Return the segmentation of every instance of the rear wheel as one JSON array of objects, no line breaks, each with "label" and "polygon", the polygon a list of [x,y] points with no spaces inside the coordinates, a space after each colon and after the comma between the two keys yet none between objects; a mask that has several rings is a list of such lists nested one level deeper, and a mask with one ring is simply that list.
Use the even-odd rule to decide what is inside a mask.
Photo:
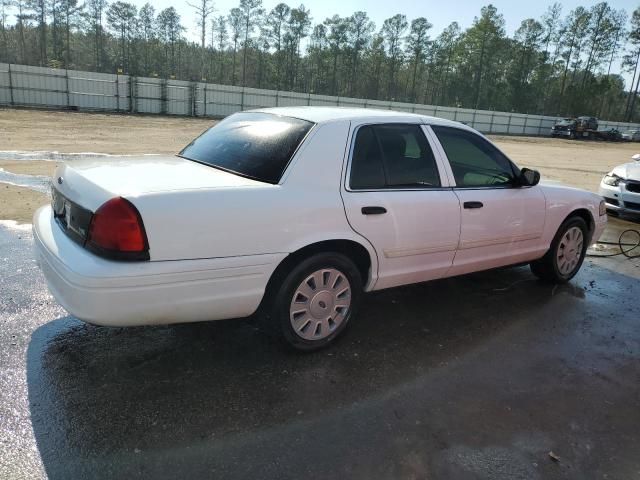
[{"label": "rear wheel", "polygon": [[567,282],[577,274],[584,260],[587,248],[588,230],[586,222],[581,217],[571,217],[562,224],[553,240],[551,247],[544,257],[530,264],[532,272],[541,279],[553,283],[563,283]]},{"label": "rear wheel", "polygon": [[322,348],[330,344],[343,332],[351,318],[355,315],[362,293],[362,280],[357,267],[347,256],[337,253],[319,253],[304,260],[290,271],[275,294],[271,316],[272,321],[277,325],[288,344],[299,350],[310,351]]}]

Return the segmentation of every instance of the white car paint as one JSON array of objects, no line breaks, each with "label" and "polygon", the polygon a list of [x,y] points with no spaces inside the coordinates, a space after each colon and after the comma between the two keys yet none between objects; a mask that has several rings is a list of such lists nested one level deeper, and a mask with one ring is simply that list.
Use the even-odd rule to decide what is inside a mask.
[{"label": "white car paint", "polygon": [[[53,219],[51,207],[42,207],[34,216],[36,253],[52,293],[70,313],[88,322],[105,325],[136,325],[183,322],[247,316],[258,308],[271,275],[287,255],[319,242],[337,240],[356,242],[367,251],[371,264],[364,290],[370,291],[537,259],[546,253],[560,224],[576,209],[588,210],[593,222],[592,236],[599,238],[607,218],[599,214],[600,197],[580,190],[542,184],[525,188],[457,189],[446,155],[429,125],[445,125],[478,133],[457,122],[400,112],[314,107],[284,107],[260,111],[300,118],[316,124],[295,154],[277,185],[247,179],[178,157],[129,157],[103,163],[96,161],[65,163],[53,175],[64,179],[62,185],[54,184],[64,195],[93,212],[109,198],[122,196],[139,210],[149,240],[150,261],[122,263],[97,257],[69,239]],[[350,192],[347,186],[351,140],[358,126],[373,123],[420,123],[434,152],[443,187],[435,190],[371,191]],[[359,209],[370,204],[385,206],[387,215],[363,216]],[[468,200],[485,202],[483,210],[463,210],[462,203]]]},{"label": "white car paint", "polygon": [[623,132],[621,135],[623,140],[637,142],[635,141],[640,141],[640,130],[630,130]]},{"label": "white car paint", "polygon": [[51,292],[63,307],[75,316],[90,323],[117,326],[161,324],[220,319],[247,316],[254,312],[262,297],[265,283],[286,254],[271,254],[190,260],[123,263],[103,259],[80,247],[66,236],[52,217],[51,206],[39,208],[34,217],[34,238],[38,263],[44,274]]},{"label": "white car paint", "polygon": [[632,157],[634,161],[616,167],[606,176],[617,176],[620,180],[618,185],[608,185],[602,180],[599,187],[599,193],[605,200],[607,210],[621,213],[640,214],[640,159],[637,154]]}]

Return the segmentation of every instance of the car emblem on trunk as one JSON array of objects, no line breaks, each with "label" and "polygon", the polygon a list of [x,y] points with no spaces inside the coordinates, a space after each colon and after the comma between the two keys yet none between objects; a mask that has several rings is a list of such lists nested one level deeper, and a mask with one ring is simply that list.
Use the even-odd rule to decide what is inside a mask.
[{"label": "car emblem on trunk", "polygon": [[62,177],[58,177],[57,182],[60,186],[63,182],[63,178]]}]

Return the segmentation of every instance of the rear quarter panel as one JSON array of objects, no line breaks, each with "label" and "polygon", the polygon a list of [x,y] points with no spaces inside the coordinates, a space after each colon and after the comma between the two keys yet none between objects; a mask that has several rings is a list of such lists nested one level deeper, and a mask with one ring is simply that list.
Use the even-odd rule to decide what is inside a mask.
[{"label": "rear quarter panel", "polygon": [[316,126],[295,155],[279,185],[260,184],[260,186],[186,190],[127,197],[139,210],[144,221],[149,241],[151,260],[175,260],[252,255],[271,253],[290,253],[315,242],[334,239],[354,240],[366,247],[372,257],[372,271],[377,272],[375,255],[369,244],[352,230],[347,221],[339,191],[343,160],[349,128],[349,121],[337,121]]}]

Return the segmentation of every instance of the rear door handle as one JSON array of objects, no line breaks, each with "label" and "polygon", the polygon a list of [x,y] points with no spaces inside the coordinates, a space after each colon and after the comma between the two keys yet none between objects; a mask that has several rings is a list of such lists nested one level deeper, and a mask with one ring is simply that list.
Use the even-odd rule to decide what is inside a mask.
[{"label": "rear door handle", "polygon": [[463,203],[463,207],[466,209],[478,209],[483,207],[483,203],[479,201],[469,201]]},{"label": "rear door handle", "polygon": [[384,214],[387,212],[386,208],[378,206],[366,206],[361,209],[362,214],[367,215],[375,215]]}]

